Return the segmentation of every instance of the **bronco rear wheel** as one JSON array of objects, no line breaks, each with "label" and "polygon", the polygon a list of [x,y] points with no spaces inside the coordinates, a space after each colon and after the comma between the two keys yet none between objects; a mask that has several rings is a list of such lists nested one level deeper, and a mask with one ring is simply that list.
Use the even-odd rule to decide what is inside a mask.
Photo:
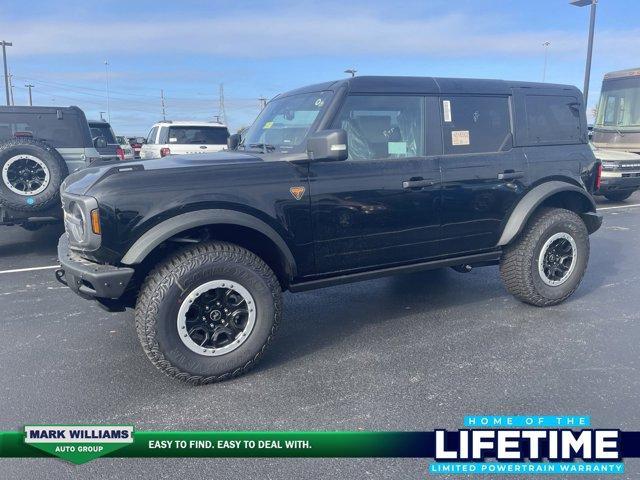
[{"label": "bronco rear wheel", "polygon": [[500,265],[500,273],[506,288],[517,298],[523,302],[538,306],[548,306],[560,303],[570,296],[576,289],[583,278],[588,261],[590,247],[587,229],[581,218],[574,212],[558,208],[546,208],[536,213],[530,220],[524,230],[515,242],[505,247]]},{"label": "bronco rear wheel", "polygon": [[145,352],[154,365],[168,375],[195,384],[211,383],[239,375],[251,368],[261,357],[277,328],[281,313],[281,290],[275,274],[263,261],[254,254],[236,245],[223,242],[213,242],[190,247],[169,258],[150,273],[141,289],[135,313],[138,336]]}]

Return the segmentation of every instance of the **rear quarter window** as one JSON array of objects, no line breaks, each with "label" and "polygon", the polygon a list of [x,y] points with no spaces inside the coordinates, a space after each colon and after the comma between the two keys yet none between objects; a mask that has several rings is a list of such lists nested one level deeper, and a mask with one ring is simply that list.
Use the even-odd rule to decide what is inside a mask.
[{"label": "rear quarter window", "polygon": [[442,102],[442,115],[444,154],[466,154],[498,152],[512,147],[509,99],[505,96],[446,96],[441,98]]},{"label": "rear quarter window", "polygon": [[568,144],[583,143],[580,117],[581,107],[577,99],[571,96],[527,95],[525,99],[527,136],[529,144],[537,145],[546,144]]},{"label": "rear quarter window", "polygon": [[27,135],[46,142],[56,148],[83,148],[85,144],[84,132],[78,115],[68,111],[63,111],[61,120],[57,117],[56,113],[33,114],[29,113],[13,113],[0,115],[0,141],[20,135]]}]

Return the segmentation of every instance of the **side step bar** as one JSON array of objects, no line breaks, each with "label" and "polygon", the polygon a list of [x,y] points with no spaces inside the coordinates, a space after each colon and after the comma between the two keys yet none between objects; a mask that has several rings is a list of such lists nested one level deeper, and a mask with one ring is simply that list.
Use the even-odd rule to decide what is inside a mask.
[{"label": "side step bar", "polygon": [[343,284],[364,280],[368,280],[403,273],[407,273],[465,264],[493,264],[498,262],[501,255],[501,250],[490,252],[436,260],[414,264],[384,268],[371,271],[354,273],[291,284],[288,289],[292,292],[299,292]]}]

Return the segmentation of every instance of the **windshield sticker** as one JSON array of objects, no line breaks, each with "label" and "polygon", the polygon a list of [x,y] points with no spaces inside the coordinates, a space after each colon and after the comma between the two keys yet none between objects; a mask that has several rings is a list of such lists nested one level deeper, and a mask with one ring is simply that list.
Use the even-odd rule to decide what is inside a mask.
[{"label": "windshield sticker", "polygon": [[406,155],[407,151],[407,143],[405,142],[388,142],[388,154],[401,155]]},{"label": "windshield sticker", "polygon": [[450,122],[452,121],[451,108],[451,104],[449,100],[444,100],[443,103],[444,121],[446,122]]},{"label": "windshield sticker", "polygon": [[274,122],[273,121],[269,121],[264,124],[263,129],[270,129],[272,126]]},{"label": "windshield sticker", "polygon": [[461,130],[459,131],[451,131],[452,139],[452,145],[456,146],[457,145],[470,145],[470,136],[468,130]]},{"label": "windshield sticker", "polygon": [[324,105],[324,100],[322,98],[318,98],[315,102],[315,106],[320,108],[321,107]]}]

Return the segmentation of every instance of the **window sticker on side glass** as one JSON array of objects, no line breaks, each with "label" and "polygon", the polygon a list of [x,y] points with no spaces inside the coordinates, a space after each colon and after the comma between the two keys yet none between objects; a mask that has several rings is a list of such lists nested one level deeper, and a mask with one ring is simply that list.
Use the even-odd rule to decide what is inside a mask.
[{"label": "window sticker on side glass", "polygon": [[267,129],[271,128],[274,122],[273,121],[269,121],[264,124],[263,129]]},{"label": "window sticker on side glass", "polygon": [[407,151],[407,143],[405,142],[388,142],[388,154],[402,155],[406,155]]},{"label": "window sticker on side glass", "polygon": [[177,137],[170,137],[169,140],[170,143],[176,143],[177,141]]},{"label": "window sticker on side glass", "polygon": [[451,104],[449,100],[445,100],[444,99],[443,104],[444,122],[450,122],[452,121],[451,108]]},{"label": "window sticker on side glass", "polygon": [[452,145],[456,146],[457,145],[470,145],[470,136],[468,130],[460,130],[451,132],[452,140]]}]

